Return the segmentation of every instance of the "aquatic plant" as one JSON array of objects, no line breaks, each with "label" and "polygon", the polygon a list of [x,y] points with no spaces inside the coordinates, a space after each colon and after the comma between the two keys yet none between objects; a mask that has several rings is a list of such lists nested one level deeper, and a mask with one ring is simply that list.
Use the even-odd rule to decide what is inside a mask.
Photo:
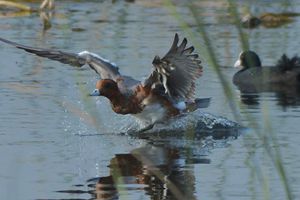
[{"label": "aquatic plant", "polygon": [[[203,56],[207,59],[208,66],[205,67],[211,67],[218,77],[223,88],[223,91],[228,100],[228,103],[232,111],[236,121],[241,122],[241,117],[245,118],[249,122],[248,126],[252,129],[256,136],[261,142],[265,151],[276,170],[280,178],[286,193],[286,199],[293,199],[288,179],[281,155],[277,137],[273,130],[272,125],[269,118],[267,106],[263,107],[263,123],[265,128],[261,129],[251,113],[243,112],[242,116],[240,115],[238,110],[243,110],[243,106],[238,104],[233,95],[233,89],[230,85],[229,82],[222,73],[221,68],[218,64],[213,46],[203,22],[202,19],[197,10],[197,6],[195,6],[196,1],[191,0],[186,3],[186,6],[193,17],[196,25],[196,32],[191,30],[188,24],[178,11],[177,12],[176,5],[170,0],[165,1],[165,5],[179,22],[183,30],[188,33],[190,37],[195,39],[200,36],[203,40],[203,44],[199,45],[195,44],[196,48],[204,52]],[[230,13],[238,32],[240,44],[243,50],[249,49],[248,39],[245,33],[243,32],[240,21],[241,18],[238,13],[237,6],[234,0],[227,0],[228,13]],[[246,160],[251,171],[257,176],[263,187],[264,199],[270,199],[270,189],[268,186],[268,180],[267,176],[262,169],[262,163],[255,163],[249,164],[253,160],[249,158]],[[252,157],[255,153],[253,149],[246,145],[245,146],[249,152],[249,157]],[[245,139],[245,145],[247,142],[245,137]]]},{"label": "aquatic plant", "polygon": [[15,17],[24,16],[28,15],[32,13],[39,13],[41,20],[42,18],[43,24],[43,30],[47,30],[52,27],[51,26],[51,22],[52,12],[55,8],[54,0],[43,0],[38,8],[36,8],[20,2],[8,1],[0,1],[0,8],[3,7],[7,10],[12,10],[14,11],[10,11],[10,14],[4,13],[3,16],[0,12],[0,17]]}]

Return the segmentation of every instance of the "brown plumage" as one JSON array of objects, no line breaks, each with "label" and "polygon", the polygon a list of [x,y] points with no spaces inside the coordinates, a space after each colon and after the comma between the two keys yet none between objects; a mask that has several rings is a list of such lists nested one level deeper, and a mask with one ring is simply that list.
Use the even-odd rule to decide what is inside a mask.
[{"label": "brown plumage", "polygon": [[187,41],[186,37],[178,46],[179,38],[176,32],[171,48],[164,57],[155,56],[153,62],[153,70],[149,77],[142,83],[128,76],[121,75],[118,67],[114,64],[96,54],[85,51],[78,53],[70,53],[62,51],[49,49],[35,48],[23,45],[1,38],[0,41],[4,42],[31,53],[77,67],[81,67],[86,64],[97,73],[101,76],[101,80],[97,81],[96,88],[91,96],[104,96],[110,100],[113,111],[119,114],[131,114],[149,124],[164,120],[168,118],[189,110],[194,110],[204,105],[194,100],[195,86],[196,79],[201,76],[203,71],[201,66],[198,54],[194,53],[194,46],[187,47]]}]

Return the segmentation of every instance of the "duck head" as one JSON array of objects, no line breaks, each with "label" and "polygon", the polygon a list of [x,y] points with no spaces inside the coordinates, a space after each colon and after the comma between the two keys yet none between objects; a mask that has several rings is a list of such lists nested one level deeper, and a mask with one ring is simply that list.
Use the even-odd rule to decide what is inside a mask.
[{"label": "duck head", "polygon": [[235,62],[234,67],[239,67],[243,69],[245,69],[253,67],[261,67],[261,63],[260,59],[257,54],[253,51],[247,50],[248,51],[244,51],[239,54],[239,59]]},{"label": "duck head", "polygon": [[241,23],[244,28],[255,28],[259,26],[262,22],[262,20],[261,19],[250,14],[249,14],[247,15],[246,15],[242,18]]},{"label": "duck head", "polygon": [[96,89],[89,95],[94,96],[104,96],[110,99],[111,98],[120,93],[117,83],[113,80],[109,79],[101,79],[103,80],[98,80],[96,84]]}]

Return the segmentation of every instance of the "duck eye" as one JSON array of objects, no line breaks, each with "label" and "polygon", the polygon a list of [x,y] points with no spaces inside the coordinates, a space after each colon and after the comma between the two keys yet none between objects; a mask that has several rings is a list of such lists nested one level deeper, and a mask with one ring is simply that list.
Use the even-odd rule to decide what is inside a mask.
[{"label": "duck eye", "polygon": [[105,89],[113,89],[115,86],[115,84],[111,82],[107,82],[104,86]]},{"label": "duck eye", "polygon": [[110,89],[111,88],[111,84],[106,84],[105,87],[106,89]]}]

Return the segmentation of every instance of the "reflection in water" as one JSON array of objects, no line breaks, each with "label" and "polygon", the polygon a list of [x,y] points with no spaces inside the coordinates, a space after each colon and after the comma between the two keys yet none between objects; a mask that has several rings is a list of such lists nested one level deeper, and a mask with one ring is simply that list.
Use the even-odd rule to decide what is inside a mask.
[{"label": "reflection in water", "polygon": [[110,175],[106,177],[100,177],[95,184],[95,191],[93,195],[94,199],[112,199],[110,198],[119,196],[118,192],[122,193],[126,190],[144,190],[147,195],[151,196],[151,199],[167,199],[170,197],[182,197],[179,199],[195,199],[194,192],[194,177],[190,170],[184,170],[185,165],[182,157],[178,149],[167,148],[159,147],[147,146],[142,148],[136,149],[129,154],[117,154],[110,162]]},{"label": "reflection in water", "polygon": [[[163,138],[159,137],[150,139],[147,145],[133,150],[127,154],[116,154],[109,162],[110,174],[100,177],[87,180],[87,185],[90,190],[61,190],[57,192],[72,194],[72,195],[89,194],[91,199],[117,199],[122,196],[130,199],[131,194],[137,192],[144,191],[144,195],[149,197],[149,199],[196,199],[195,192],[195,182],[196,176],[192,167],[194,164],[210,164],[210,160],[208,157],[210,150],[216,147],[224,148],[228,146],[228,142],[237,138],[237,131],[228,129],[227,131],[221,130],[222,133],[214,132],[208,137],[197,140],[187,140],[183,138]],[[223,136],[221,140],[213,139],[214,134]],[[81,188],[86,186],[81,184],[76,187]]]},{"label": "reflection in water", "polygon": [[239,85],[238,88],[239,89],[241,94],[240,93],[241,100],[244,104],[249,105],[259,105],[260,97],[263,93],[269,93],[274,94],[275,98],[274,99],[278,104],[279,105],[283,107],[283,108],[291,106],[299,106],[300,104],[300,86],[296,85],[293,86],[289,85],[269,84],[270,85],[259,86],[250,85],[252,86],[246,85]]},{"label": "reflection in water", "polygon": [[277,92],[276,95],[278,101],[278,105],[283,106],[281,107],[294,106],[299,106],[300,104],[300,87],[297,88],[296,89],[295,87],[296,91],[282,92]]},{"label": "reflection in water", "polygon": [[51,28],[52,24],[51,23],[51,19],[53,15],[53,12],[52,11],[48,12],[47,12],[44,11],[40,12],[40,17],[43,22],[43,30],[44,32]]}]

